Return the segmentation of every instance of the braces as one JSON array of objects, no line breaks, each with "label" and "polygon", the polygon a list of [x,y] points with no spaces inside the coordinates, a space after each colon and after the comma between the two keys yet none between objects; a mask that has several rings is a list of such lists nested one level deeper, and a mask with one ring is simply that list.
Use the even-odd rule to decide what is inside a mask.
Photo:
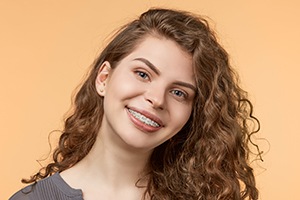
[{"label": "braces", "polygon": [[154,121],[137,112],[130,109],[128,109],[131,114],[137,119],[146,124],[154,127],[159,127],[160,125]]}]

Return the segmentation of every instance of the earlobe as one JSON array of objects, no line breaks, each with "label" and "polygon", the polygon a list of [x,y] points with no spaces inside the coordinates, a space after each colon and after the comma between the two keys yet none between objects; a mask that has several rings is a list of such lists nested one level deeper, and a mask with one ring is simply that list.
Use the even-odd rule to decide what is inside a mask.
[{"label": "earlobe", "polygon": [[105,93],[108,80],[109,74],[111,70],[111,66],[109,62],[108,61],[104,61],[106,62],[103,62],[99,69],[95,83],[97,91],[100,96],[105,96]]}]

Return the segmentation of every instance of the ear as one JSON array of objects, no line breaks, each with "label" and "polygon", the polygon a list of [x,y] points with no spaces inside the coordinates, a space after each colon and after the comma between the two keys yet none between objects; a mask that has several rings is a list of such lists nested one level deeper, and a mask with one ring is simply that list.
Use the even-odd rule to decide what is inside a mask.
[{"label": "ear", "polygon": [[101,66],[99,69],[96,79],[95,84],[97,91],[100,96],[105,96],[106,87],[108,82],[109,74],[111,70],[111,66],[109,62],[107,61],[105,61]]}]

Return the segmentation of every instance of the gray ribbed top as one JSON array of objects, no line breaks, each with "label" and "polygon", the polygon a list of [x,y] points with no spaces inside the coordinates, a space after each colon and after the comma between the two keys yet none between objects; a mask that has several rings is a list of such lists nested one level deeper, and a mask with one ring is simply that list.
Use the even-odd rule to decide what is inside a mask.
[{"label": "gray ribbed top", "polygon": [[83,195],[81,190],[79,189],[74,189],[69,186],[62,178],[59,173],[55,174],[39,181],[35,184],[30,185],[24,188],[13,195],[9,200],[83,200]]}]

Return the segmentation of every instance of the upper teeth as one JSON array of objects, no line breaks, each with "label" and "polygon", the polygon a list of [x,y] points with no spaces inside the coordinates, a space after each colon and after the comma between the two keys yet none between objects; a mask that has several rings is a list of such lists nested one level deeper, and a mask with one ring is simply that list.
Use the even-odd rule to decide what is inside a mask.
[{"label": "upper teeth", "polygon": [[137,119],[142,122],[148,125],[155,127],[159,127],[160,125],[154,121],[146,117],[140,113],[137,112],[130,109],[128,109],[131,114]]}]

